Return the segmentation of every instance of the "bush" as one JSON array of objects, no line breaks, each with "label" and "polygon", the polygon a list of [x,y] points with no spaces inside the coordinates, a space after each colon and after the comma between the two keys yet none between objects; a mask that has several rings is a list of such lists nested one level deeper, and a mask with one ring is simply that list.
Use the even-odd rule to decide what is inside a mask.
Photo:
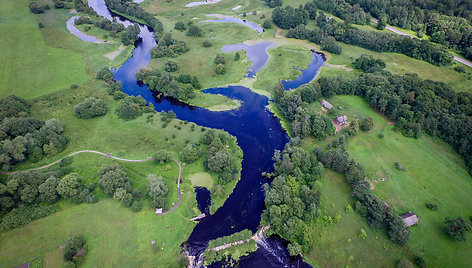
[{"label": "bush", "polygon": [[194,25],[190,25],[186,34],[188,36],[198,37],[202,37],[203,36],[203,32],[202,31],[198,26]]},{"label": "bush", "polygon": [[360,128],[364,131],[368,131],[373,128],[374,123],[372,118],[370,117],[368,117],[364,119],[361,123]]},{"label": "bush", "polygon": [[70,262],[74,262],[75,264],[79,264],[87,252],[85,248],[85,241],[83,237],[79,236],[73,236],[69,238],[68,238],[65,244],[64,249],[64,259]]},{"label": "bush", "polygon": [[396,165],[397,170],[404,171],[408,170],[405,168],[407,167],[404,167],[401,163],[397,162],[395,162],[395,167]]},{"label": "bush", "polygon": [[465,68],[461,65],[459,65],[455,67],[454,66],[454,70],[460,73],[464,73],[466,72]]},{"label": "bush", "polygon": [[206,38],[203,42],[203,47],[211,47],[212,45],[212,43],[207,39]]},{"label": "bush", "polygon": [[328,37],[321,41],[321,47],[322,49],[335,54],[341,54],[342,50],[342,48],[337,42],[334,37],[330,36],[328,36]]},{"label": "bush", "polygon": [[237,61],[240,59],[240,55],[239,52],[236,52],[235,55],[234,60]]},{"label": "bush", "polygon": [[111,71],[107,67],[103,67],[97,74],[96,77],[97,79],[107,81],[112,81],[113,79],[113,75]]},{"label": "bush", "polygon": [[28,6],[29,6],[31,12],[35,14],[37,14],[44,13],[45,9],[45,7],[43,6],[41,6],[37,3],[39,2],[34,1],[32,2],[30,2]]},{"label": "bush", "polygon": [[172,158],[171,154],[168,152],[164,150],[160,150],[152,155],[152,158],[154,162],[158,164],[159,163],[164,163],[169,162]]},{"label": "bush", "polygon": [[130,120],[142,115],[146,106],[146,101],[140,96],[136,97],[130,96],[128,96],[123,99],[121,99],[118,103],[115,111],[119,117],[124,119],[126,120]]},{"label": "bush", "polygon": [[437,211],[438,209],[438,205],[437,203],[429,202],[431,203],[427,203],[425,204],[427,208],[433,211]]},{"label": "bush", "polygon": [[183,22],[176,22],[174,28],[175,29],[181,31],[185,31],[187,28]]},{"label": "bush", "polygon": [[75,116],[79,118],[85,119],[89,119],[92,118],[106,114],[107,110],[107,106],[103,99],[99,99],[92,97],[90,97],[86,99],[85,98],[84,102],[77,104],[74,108]]},{"label": "bush", "polygon": [[168,189],[165,181],[163,177],[161,176],[157,176],[153,174],[149,174],[148,177],[148,181],[147,190],[152,200],[152,205],[157,208],[166,208],[167,206],[166,198],[168,191]]},{"label": "bush", "polygon": [[271,29],[272,27],[272,22],[271,24],[270,20],[265,20],[262,25],[263,28],[266,29]]},{"label": "bush", "polygon": [[189,163],[196,161],[200,156],[201,154],[200,150],[197,145],[193,144],[189,144],[185,147],[184,147],[180,153],[180,156],[183,161]]},{"label": "bush", "polygon": [[164,67],[165,71],[170,72],[174,72],[178,70],[178,66],[177,63],[171,60],[167,60]]},{"label": "bush", "polygon": [[78,85],[74,83],[75,84],[71,84],[70,87],[72,89],[77,89],[78,87]]},{"label": "bush", "polygon": [[415,258],[415,262],[418,266],[418,267],[422,268],[426,267],[426,264],[424,258],[419,255],[416,255]]},{"label": "bush", "polygon": [[44,28],[44,24],[40,22],[39,24],[38,22],[38,27],[40,28]]},{"label": "bush", "polygon": [[226,73],[225,66],[222,64],[218,64],[215,70],[216,73],[219,74],[224,74]]},{"label": "bush", "polygon": [[447,219],[445,222],[448,235],[455,240],[460,241],[466,241],[466,233],[472,230],[472,229],[471,225],[466,222],[462,217],[458,217],[457,219]]},{"label": "bush", "polygon": [[384,133],[379,133],[378,137],[382,139],[383,137],[384,139]]},{"label": "bush", "polygon": [[131,210],[134,212],[138,212],[142,210],[142,203],[138,201],[134,201],[131,206]]},{"label": "bush", "polygon": [[216,64],[225,64],[226,60],[224,54],[219,54],[215,57],[214,62]]},{"label": "bush", "polygon": [[61,9],[65,7],[65,4],[60,0],[53,0],[54,6],[56,9]]}]

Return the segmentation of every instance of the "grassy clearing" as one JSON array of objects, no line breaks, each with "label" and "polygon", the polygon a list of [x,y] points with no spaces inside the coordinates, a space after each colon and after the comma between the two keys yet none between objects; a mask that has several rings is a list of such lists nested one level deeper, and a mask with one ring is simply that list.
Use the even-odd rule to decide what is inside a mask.
[{"label": "grassy clearing", "polygon": [[[438,266],[464,266],[471,261],[472,242],[470,240],[464,243],[452,241],[445,232],[443,222],[446,217],[451,218],[461,216],[468,219],[472,214],[472,205],[469,201],[472,188],[471,178],[464,166],[463,160],[448,146],[442,142],[434,140],[426,135],[418,140],[407,138],[392,130],[393,127],[387,127],[383,129],[360,134],[350,141],[347,148],[349,152],[355,160],[365,165],[370,180],[377,179],[374,192],[381,198],[398,208],[400,213],[412,211],[420,217],[420,222],[417,226],[411,227],[412,236],[409,246],[414,250],[424,254],[427,263],[433,263]],[[439,211],[430,211],[424,204],[428,202],[433,202],[439,204]],[[407,168],[406,172],[398,171],[395,167],[395,162],[399,162]],[[381,139],[377,137],[380,132],[384,133],[385,138]],[[380,181],[382,177],[388,178],[385,182]]]},{"label": "grassy clearing", "polygon": [[[0,8],[0,15],[1,19],[0,28],[0,34],[2,37],[0,41],[0,48],[2,51],[0,58],[2,65],[0,73],[0,97],[4,97],[10,94],[14,93],[22,97],[30,99],[50,93],[59,91],[69,86],[73,83],[82,84],[90,78],[85,73],[85,67],[80,54],[58,47],[53,47],[48,44],[46,39],[41,32],[48,29],[39,30],[38,22],[27,6],[30,1],[24,0],[16,1],[8,0],[1,3]],[[45,13],[51,13],[56,11],[48,11]],[[46,14],[37,16],[48,16]],[[63,26],[65,29],[65,20]]]},{"label": "grassy clearing", "polygon": [[310,51],[304,48],[296,46],[281,46],[275,48],[269,49],[268,53],[270,57],[269,62],[257,75],[257,80],[253,86],[257,89],[272,90],[278,81],[283,80],[290,80],[294,79],[302,73],[297,67],[305,70],[311,60],[311,55]]},{"label": "grassy clearing", "polygon": [[213,184],[213,180],[210,174],[206,172],[199,172],[192,175],[189,178],[193,186],[202,186],[207,188],[208,189],[212,189]]},{"label": "grassy clearing", "polygon": [[[322,220],[309,224],[307,236],[312,238],[314,242],[310,253],[304,256],[304,260],[315,266],[328,267],[326,266],[347,267],[392,267],[401,258],[408,255],[407,250],[392,243],[386,236],[385,231],[370,228],[364,218],[354,211],[346,212],[345,210],[348,205],[353,205],[354,201],[350,195],[352,191],[342,176],[334,172],[326,170],[322,180],[321,197],[321,203],[320,207],[322,216],[331,216],[333,219],[337,213],[341,216],[339,222],[331,224]],[[361,228],[366,231],[367,237],[365,240],[360,238],[359,235]]]}]

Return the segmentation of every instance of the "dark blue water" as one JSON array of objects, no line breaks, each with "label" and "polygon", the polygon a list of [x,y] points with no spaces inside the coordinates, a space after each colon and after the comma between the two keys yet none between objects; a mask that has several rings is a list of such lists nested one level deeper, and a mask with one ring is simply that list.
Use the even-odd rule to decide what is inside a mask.
[{"label": "dark blue water", "polygon": [[297,79],[286,81],[288,80],[282,80],[282,84],[285,90],[288,90],[297,88],[302,85],[306,84],[312,81],[324,63],[324,59],[322,54],[315,52],[311,53],[312,59],[311,61],[305,70],[302,70],[302,74],[296,78]]},{"label": "dark blue water", "polygon": [[207,214],[205,215],[209,215],[209,210],[211,203],[211,195],[210,191],[206,188],[205,187],[197,186],[195,189],[197,204],[198,207],[201,212]]},{"label": "dark blue water", "polygon": [[[238,109],[229,111],[215,112],[200,108],[187,105],[171,98],[157,97],[157,93],[149,90],[146,85],[138,84],[134,74],[150,62],[150,49],[156,45],[153,34],[147,27],[141,25],[140,41],[133,52],[133,56],[118,69],[114,71],[115,80],[122,82],[123,90],[126,94],[136,96],[140,95],[149,102],[154,104],[156,111],[174,111],[179,119],[190,121],[202,126],[224,130],[236,137],[244,155],[242,163],[241,178],[238,182],[233,192],[225,202],[215,213],[204,218],[195,227],[187,242],[189,254],[198,257],[207,246],[209,240],[228,235],[247,229],[256,232],[264,205],[264,193],[262,189],[263,180],[261,176],[262,172],[271,171],[273,164],[272,156],[275,150],[282,150],[289,138],[280,125],[280,121],[267,110],[268,98],[257,94],[247,88],[240,86],[233,86],[221,88],[212,88],[202,91],[209,94],[220,94],[232,99],[240,100],[242,104]],[[267,261],[282,253],[288,259],[286,251],[276,254],[265,254],[259,249],[252,258],[247,259],[247,265],[252,266],[250,262],[265,263],[264,267],[277,267],[277,261]],[[271,249],[273,240],[267,240],[263,246],[266,251],[276,251],[279,246],[278,242],[274,240],[274,249]],[[90,5],[96,8],[107,6],[95,4],[103,0],[88,0],[96,5]],[[292,263],[287,261],[283,266],[292,267]],[[101,10],[99,14],[108,11]],[[259,258],[261,253],[265,258]]]}]

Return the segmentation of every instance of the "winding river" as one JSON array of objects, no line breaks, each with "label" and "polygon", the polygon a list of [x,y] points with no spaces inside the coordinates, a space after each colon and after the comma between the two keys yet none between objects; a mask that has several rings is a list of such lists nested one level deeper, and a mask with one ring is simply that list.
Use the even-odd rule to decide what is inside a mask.
[{"label": "winding river", "polygon": [[[221,112],[214,112],[202,108],[190,106],[172,98],[156,97],[156,93],[149,90],[146,85],[139,85],[135,77],[135,73],[148,64],[151,58],[150,50],[156,43],[153,34],[147,26],[140,25],[140,42],[138,42],[131,58],[120,67],[114,71],[115,80],[122,82],[123,90],[126,94],[135,96],[140,95],[149,102],[153,103],[157,111],[174,111],[179,119],[190,121],[202,126],[224,130],[236,137],[244,155],[242,163],[241,179],[237,184],[233,192],[221,207],[212,215],[207,216],[197,224],[187,242],[189,254],[197,259],[205,249],[209,240],[235,233],[244,229],[248,229],[255,232],[260,222],[260,218],[264,205],[264,193],[261,185],[266,182],[261,176],[262,172],[271,171],[273,164],[272,156],[275,150],[282,150],[289,138],[282,128],[278,119],[266,109],[268,98],[257,94],[245,87],[239,86],[232,86],[221,88],[211,88],[203,91],[207,94],[220,94],[232,99],[240,100],[242,104],[238,109]],[[259,249],[248,257],[242,259],[240,263],[242,267],[300,267],[309,266],[298,259],[290,259],[281,239],[269,238],[259,243]],[[99,14],[106,18],[111,19],[118,16],[109,11],[102,0],[88,0],[89,5]],[[117,18],[124,24],[130,24],[123,18]]]}]

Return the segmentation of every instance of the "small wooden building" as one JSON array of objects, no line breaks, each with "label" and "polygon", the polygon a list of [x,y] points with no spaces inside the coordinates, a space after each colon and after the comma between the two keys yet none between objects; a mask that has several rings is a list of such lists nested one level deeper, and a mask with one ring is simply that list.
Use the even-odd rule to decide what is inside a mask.
[{"label": "small wooden building", "polygon": [[348,121],[347,116],[345,115],[341,116],[339,116],[335,118],[335,122],[339,125],[343,125],[347,123]]},{"label": "small wooden building", "polygon": [[404,222],[406,228],[407,227],[411,226],[415,224],[419,221],[419,218],[415,214],[410,211],[409,212],[402,215],[400,215],[400,216]]},{"label": "small wooden building", "polygon": [[330,103],[323,99],[323,100],[320,101],[321,105],[327,109],[330,110],[333,108],[333,104],[332,106]]}]

